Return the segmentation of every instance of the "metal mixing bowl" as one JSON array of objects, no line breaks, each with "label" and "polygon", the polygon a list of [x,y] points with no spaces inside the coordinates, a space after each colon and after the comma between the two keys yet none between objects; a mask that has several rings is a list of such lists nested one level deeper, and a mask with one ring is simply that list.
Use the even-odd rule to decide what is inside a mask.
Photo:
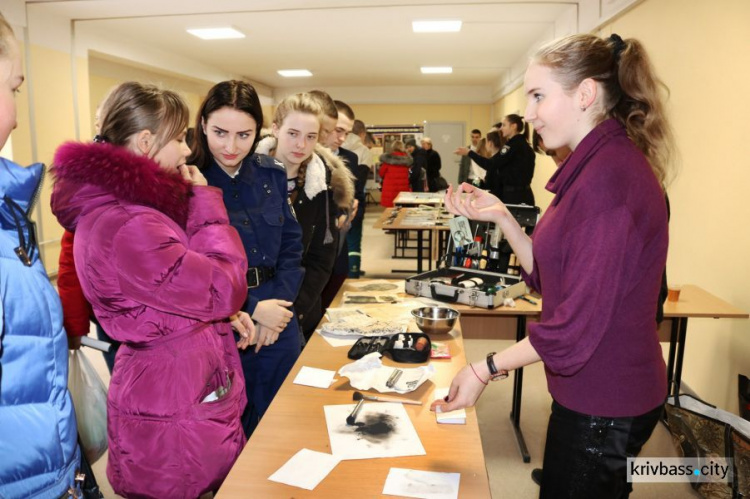
[{"label": "metal mixing bowl", "polygon": [[410,312],[414,318],[417,325],[421,331],[429,335],[449,333],[453,329],[460,314],[457,310],[448,307],[436,306],[415,308]]}]

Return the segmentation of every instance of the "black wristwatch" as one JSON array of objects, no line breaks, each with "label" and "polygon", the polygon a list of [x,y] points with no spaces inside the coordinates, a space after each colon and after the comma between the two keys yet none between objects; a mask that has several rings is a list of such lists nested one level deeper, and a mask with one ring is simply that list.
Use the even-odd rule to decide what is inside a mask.
[{"label": "black wristwatch", "polygon": [[506,370],[499,371],[496,366],[494,362],[494,356],[497,352],[491,352],[487,354],[486,360],[490,375],[490,381],[495,381],[507,378],[508,376],[508,371]]}]

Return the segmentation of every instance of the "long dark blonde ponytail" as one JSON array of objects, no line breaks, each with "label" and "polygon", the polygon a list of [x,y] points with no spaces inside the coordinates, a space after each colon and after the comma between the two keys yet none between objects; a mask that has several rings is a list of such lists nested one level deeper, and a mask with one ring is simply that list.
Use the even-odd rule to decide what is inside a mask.
[{"label": "long dark blonde ponytail", "polygon": [[647,158],[657,179],[665,187],[672,178],[674,146],[673,133],[667,119],[664,101],[669,89],[657,77],[646,51],[638,40],[620,38],[617,34],[605,39],[589,34],[579,34],[563,38],[541,48],[533,58],[534,62],[550,68],[554,77],[566,91],[573,92],[584,79],[590,78],[600,83],[604,91],[602,106],[597,117],[597,123],[609,118],[615,118],[625,126],[629,137]]}]

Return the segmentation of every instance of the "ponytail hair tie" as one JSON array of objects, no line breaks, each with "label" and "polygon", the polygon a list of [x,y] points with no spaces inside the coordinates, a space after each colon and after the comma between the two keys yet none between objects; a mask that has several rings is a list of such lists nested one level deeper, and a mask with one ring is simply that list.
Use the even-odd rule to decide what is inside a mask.
[{"label": "ponytail hair tie", "polygon": [[94,135],[93,142],[98,143],[109,143],[110,141],[106,136],[101,134]]},{"label": "ponytail hair tie", "polygon": [[615,63],[619,62],[620,55],[622,51],[626,48],[626,44],[624,40],[617,34],[613,33],[609,38],[610,43],[611,41],[613,54],[615,61]]}]

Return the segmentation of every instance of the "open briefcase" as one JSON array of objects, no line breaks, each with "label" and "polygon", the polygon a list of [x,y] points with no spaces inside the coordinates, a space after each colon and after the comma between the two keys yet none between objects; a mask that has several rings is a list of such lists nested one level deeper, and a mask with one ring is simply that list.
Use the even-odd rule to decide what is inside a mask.
[{"label": "open briefcase", "polygon": [[[431,298],[445,303],[460,303],[475,307],[490,309],[501,305],[504,299],[517,297],[526,294],[527,288],[520,276],[519,267],[509,245],[502,236],[491,224],[480,222],[470,222],[463,217],[457,217],[451,221],[451,237],[449,237],[446,252],[438,261],[437,269],[406,278],[405,291],[409,294]],[[536,224],[540,211],[538,207],[525,205],[506,205],[522,227],[529,233]],[[471,240],[466,233],[475,235]]]}]

